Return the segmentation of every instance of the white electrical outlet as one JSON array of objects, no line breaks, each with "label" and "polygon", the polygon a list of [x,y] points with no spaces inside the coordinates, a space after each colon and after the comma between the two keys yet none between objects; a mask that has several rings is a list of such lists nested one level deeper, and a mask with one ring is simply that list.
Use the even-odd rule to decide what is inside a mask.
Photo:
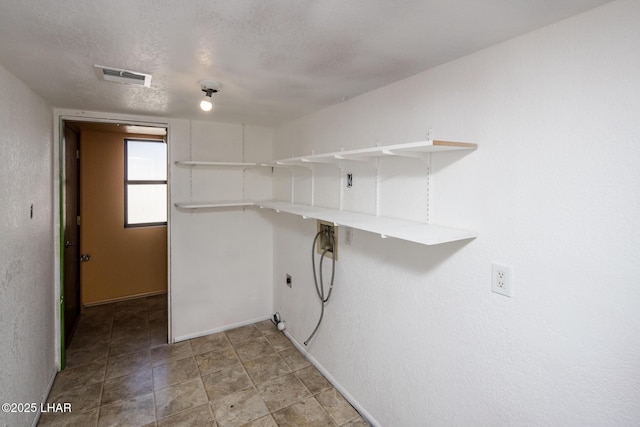
[{"label": "white electrical outlet", "polygon": [[496,293],[501,294],[508,297],[512,297],[512,276],[510,267],[504,266],[505,265],[492,264],[492,291]]}]

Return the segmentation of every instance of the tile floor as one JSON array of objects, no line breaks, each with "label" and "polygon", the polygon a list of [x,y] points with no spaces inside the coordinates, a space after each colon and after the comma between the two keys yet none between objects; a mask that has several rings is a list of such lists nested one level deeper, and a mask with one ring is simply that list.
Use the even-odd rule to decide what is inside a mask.
[{"label": "tile floor", "polygon": [[283,334],[268,321],[170,345],[166,344],[167,314],[166,296],[155,296],[88,308],[82,315],[67,355],[67,368],[57,375],[48,399],[49,403],[71,402],[72,413],[43,413],[38,426],[211,426],[216,427],[239,426],[265,427],[274,426],[335,426],[354,427],[369,426],[317,369],[309,363]]}]

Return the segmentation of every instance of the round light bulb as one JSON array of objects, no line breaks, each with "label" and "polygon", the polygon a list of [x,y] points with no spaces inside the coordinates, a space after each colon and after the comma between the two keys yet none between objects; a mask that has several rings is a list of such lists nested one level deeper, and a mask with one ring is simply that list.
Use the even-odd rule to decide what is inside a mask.
[{"label": "round light bulb", "polygon": [[201,109],[206,112],[210,111],[213,107],[213,103],[208,99],[206,99],[201,101],[200,106]]}]

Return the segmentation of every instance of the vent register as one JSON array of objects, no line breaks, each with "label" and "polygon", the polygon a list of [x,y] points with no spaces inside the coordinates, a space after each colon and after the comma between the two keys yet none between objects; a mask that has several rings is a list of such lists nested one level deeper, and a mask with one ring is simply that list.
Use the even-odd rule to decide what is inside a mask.
[{"label": "vent register", "polygon": [[119,69],[97,65],[93,65],[99,79],[102,80],[112,82],[132,85],[139,86],[150,87],[152,75],[144,73],[129,70]]}]

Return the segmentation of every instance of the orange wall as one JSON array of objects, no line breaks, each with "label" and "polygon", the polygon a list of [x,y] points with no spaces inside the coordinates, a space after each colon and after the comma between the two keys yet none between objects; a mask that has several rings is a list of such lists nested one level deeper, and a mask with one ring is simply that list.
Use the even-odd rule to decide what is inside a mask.
[{"label": "orange wall", "polygon": [[110,132],[83,131],[81,133],[81,186],[81,253],[91,255],[90,261],[82,263],[81,272],[82,301],[84,306],[116,299],[159,292],[167,290],[167,226],[124,228],[124,137],[138,137],[153,138],[148,136],[128,135]]}]

